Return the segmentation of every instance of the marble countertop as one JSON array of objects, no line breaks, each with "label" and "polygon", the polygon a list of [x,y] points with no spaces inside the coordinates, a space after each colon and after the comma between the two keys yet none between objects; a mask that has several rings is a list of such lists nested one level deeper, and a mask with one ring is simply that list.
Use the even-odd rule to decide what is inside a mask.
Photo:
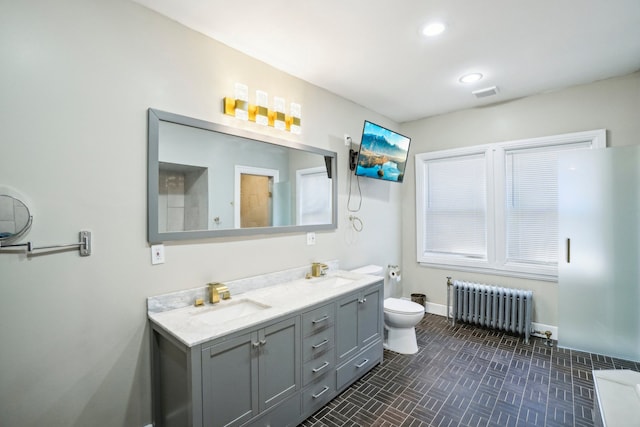
[{"label": "marble countertop", "polygon": [[229,299],[216,304],[207,303],[203,306],[195,307],[192,302],[187,306],[160,311],[148,310],[148,317],[152,322],[189,347],[259,324],[357,290],[380,280],[380,277],[339,270],[335,270],[322,277],[307,279],[297,279],[264,287],[234,295]]}]

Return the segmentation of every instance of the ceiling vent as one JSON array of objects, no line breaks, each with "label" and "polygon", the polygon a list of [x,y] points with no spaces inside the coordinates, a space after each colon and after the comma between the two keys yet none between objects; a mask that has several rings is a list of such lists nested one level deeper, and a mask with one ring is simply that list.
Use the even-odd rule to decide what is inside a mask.
[{"label": "ceiling vent", "polygon": [[472,94],[476,96],[476,98],[483,98],[496,95],[498,93],[498,89],[497,86],[493,86],[486,88],[477,90],[472,92]]}]

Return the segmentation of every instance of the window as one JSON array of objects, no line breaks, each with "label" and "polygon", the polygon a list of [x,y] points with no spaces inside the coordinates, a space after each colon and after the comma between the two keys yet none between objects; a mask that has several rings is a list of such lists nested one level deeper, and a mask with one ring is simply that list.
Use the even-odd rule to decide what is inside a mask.
[{"label": "window", "polygon": [[429,265],[551,280],[557,277],[558,237],[558,159],[563,151],[606,147],[606,130],[591,131],[419,154],[416,159],[417,261]]},{"label": "window", "polygon": [[296,171],[296,185],[297,193],[296,197],[297,213],[297,225],[324,224],[332,223],[332,212],[331,207],[332,187],[331,180],[327,175],[327,169],[324,167],[301,169]]}]

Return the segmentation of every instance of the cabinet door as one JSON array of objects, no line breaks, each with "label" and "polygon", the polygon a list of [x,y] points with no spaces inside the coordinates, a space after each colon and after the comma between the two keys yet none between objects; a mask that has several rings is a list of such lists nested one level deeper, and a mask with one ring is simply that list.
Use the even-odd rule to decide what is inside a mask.
[{"label": "cabinet door", "polygon": [[361,348],[381,338],[381,334],[383,319],[382,320],[383,313],[381,291],[379,287],[365,290],[358,301],[359,305],[358,322],[358,337],[360,348]]},{"label": "cabinet door", "polygon": [[338,365],[357,353],[359,345],[358,336],[358,324],[359,300],[358,295],[351,295],[338,301],[336,321],[336,352]]},{"label": "cabinet door", "polygon": [[260,349],[259,364],[260,410],[266,409],[280,402],[300,389],[301,356],[300,351],[300,317],[296,316],[290,319],[274,324],[259,331]]},{"label": "cabinet door", "polygon": [[258,350],[257,332],[252,332],[212,346],[203,350],[202,358],[203,378],[203,414],[205,427],[235,426],[241,424],[258,414],[258,360],[256,354]]}]

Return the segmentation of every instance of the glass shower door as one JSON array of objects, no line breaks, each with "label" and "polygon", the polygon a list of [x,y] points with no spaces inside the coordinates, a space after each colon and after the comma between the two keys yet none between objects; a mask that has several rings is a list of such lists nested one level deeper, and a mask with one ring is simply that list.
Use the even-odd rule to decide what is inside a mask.
[{"label": "glass shower door", "polygon": [[558,310],[559,346],[633,360],[640,362],[640,146],[587,150],[562,155],[559,164],[559,218],[560,242]]}]

